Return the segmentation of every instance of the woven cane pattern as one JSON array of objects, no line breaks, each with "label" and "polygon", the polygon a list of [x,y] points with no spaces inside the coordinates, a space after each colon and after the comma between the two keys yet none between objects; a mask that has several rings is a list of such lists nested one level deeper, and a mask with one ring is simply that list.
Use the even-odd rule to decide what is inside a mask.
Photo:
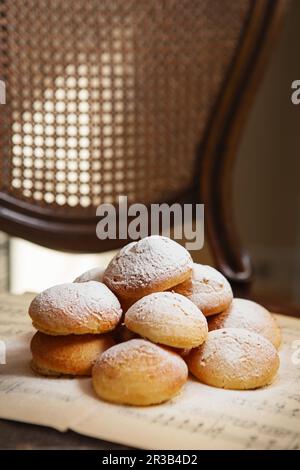
[{"label": "woven cane pattern", "polygon": [[7,104],[0,107],[0,191],[28,203],[62,215],[67,213],[84,217],[94,215],[96,206],[103,202],[116,203],[120,195],[127,195],[130,201],[147,202],[161,201],[176,196],[189,188],[193,181],[197,145],[201,142],[211,112],[236,48],[252,2],[244,0],[1,0],[0,5],[0,78],[5,79],[7,91]]}]

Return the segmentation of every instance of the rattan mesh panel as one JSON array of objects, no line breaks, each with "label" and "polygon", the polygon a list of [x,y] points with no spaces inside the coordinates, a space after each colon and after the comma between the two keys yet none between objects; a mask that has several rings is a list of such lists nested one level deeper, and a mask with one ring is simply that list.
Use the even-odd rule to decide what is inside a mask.
[{"label": "rattan mesh panel", "polygon": [[5,79],[7,87],[7,105],[1,106],[0,143],[0,190],[37,206],[52,208],[59,214],[84,212],[84,216],[95,213],[94,207],[101,202],[116,202],[118,195],[127,195],[131,200],[152,202],[169,198],[185,190],[191,185],[195,161],[195,149],[202,136],[211,110],[233,55],[251,3],[245,0],[1,0],[0,5],[1,22],[0,27],[0,77]]}]

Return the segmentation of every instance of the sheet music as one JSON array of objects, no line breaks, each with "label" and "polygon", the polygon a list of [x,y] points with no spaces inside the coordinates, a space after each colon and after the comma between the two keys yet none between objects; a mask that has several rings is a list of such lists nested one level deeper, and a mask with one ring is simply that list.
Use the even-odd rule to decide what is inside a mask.
[{"label": "sheet music", "polygon": [[300,449],[300,361],[295,360],[295,342],[300,340],[300,320],[277,315],[277,319],[281,326],[284,340],[280,353],[281,363],[278,377],[270,387],[252,391],[237,391],[221,390],[201,384],[191,378],[180,395],[171,401],[162,405],[142,408],[115,405],[103,402],[95,396],[89,378],[77,379],[47,378],[39,377],[32,372],[29,365],[30,359],[29,342],[33,332],[26,310],[31,296],[2,296],[0,298],[0,339],[5,341],[7,348],[7,365],[0,365],[0,417],[50,426],[62,431],[70,429],[83,434],[135,447],[165,449]]}]

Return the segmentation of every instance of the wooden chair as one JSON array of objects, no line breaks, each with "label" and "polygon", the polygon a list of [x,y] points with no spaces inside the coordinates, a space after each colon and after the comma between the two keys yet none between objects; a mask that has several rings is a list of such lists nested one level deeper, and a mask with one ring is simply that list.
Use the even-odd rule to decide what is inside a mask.
[{"label": "wooden chair", "polygon": [[96,207],[102,202],[116,203],[119,195],[127,195],[130,202],[204,202],[207,236],[216,265],[236,287],[248,285],[251,278],[251,265],[249,257],[241,244],[233,215],[231,192],[234,163],[241,134],[254,94],[281,23],[287,1],[259,0],[125,0],[81,0],[29,1],[23,3],[1,0],[0,5],[0,77],[6,81],[7,104],[0,107],[0,229],[8,233],[54,249],[78,252],[99,252],[119,247],[127,241],[99,241],[96,237]]},{"label": "wooden chair", "polygon": [[[60,0],[30,0],[24,1],[0,0],[0,78],[6,80],[7,104],[0,107],[0,230],[50,248],[78,252],[98,252],[116,248],[126,241],[99,241],[95,234],[95,208],[102,202],[116,203],[118,195],[127,195],[131,202],[204,202],[207,236],[216,264],[236,287],[248,286],[251,278],[251,262],[240,242],[232,210],[231,181],[239,140],[257,85],[279,29],[285,6],[285,0]],[[54,441],[59,448],[95,448],[111,449],[117,446],[67,433],[63,435],[46,428],[1,421],[3,445],[13,448],[51,448]]]}]

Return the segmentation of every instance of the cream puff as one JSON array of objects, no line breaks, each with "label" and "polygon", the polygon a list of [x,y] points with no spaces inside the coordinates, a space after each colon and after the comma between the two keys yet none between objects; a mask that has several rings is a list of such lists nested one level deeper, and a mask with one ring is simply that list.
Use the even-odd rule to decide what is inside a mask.
[{"label": "cream puff", "polygon": [[176,354],[142,339],[133,339],[131,340],[114,346],[103,353],[97,361],[92,370],[92,379],[94,390],[99,397],[110,402],[131,405],[141,406],[158,404],[166,401],[178,394],[187,380],[188,370],[184,360]]},{"label": "cream puff", "polygon": [[115,345],[114,341],[110,335],[88,335],[51,336],[38,332],[32,337],[31,344],[32,360],[31,365],[32,369],[40,374],[50,376],[70,375],[79,376],[87,376],[91,375],[92,367],[99,356],[107,349]]},{"label": "cream puff", "polygon": [[169,238],[161,236],[154,235],[129,244],[120,250],[120,251],[111,261],[105,271],[104,276],[104,282],[119,298],[133,302],[153,292],[165,291],[186,280],[191,276],[192,268],[192,259],[189,253],[185,248]]},{"label": "cream puff", "polygon": [[116,296],[111,292],[107,286],[99,282],[93,281],[81,283],[71,283],[58,285],[50,288],[37,295],[29,306],[29,313],[34,327],[40,331],[50,335],[89,334],[97,334],[109,332],[117,326],[122,316],[122,310],[119,302]]},{"label": "cream puff", "polygon": [[128,329],[133,332],[156,343],[177,348],[193,348],[202,344],[206,339],[208,332],[207,320],[199,309],[188,299],[180,294],[169,292],[160,292],[148,295],[136,302],[125,314],[125,324]]},{"label": "cream puff", "polygon": [[238,298],[234,298],[230,306],[222,313],[209,318],[208,322],[209,330],[214,330],[222,328],[242,328],[260,334],[270,341],[278,350],[281,342],[281,336],[280,329],[274,318],[267,309],[253,301]]},{"label": "cream puff", "polygon": [[103,268],[97,267],[86,271],[76,278],[73,282],[77,283],[90,281],[94,281],[103,282],[103,277],[105,269]]},{"label": "cream puff", "polygon": [[242,390],[255,389],[270,384],[273,380],[279,368],[279,357],[277,351],[271,342],[262,336],[247,330],[235,328],[226,328],[209,332],[206,342],[198,348],[192,350],[186,360],[190,371],[199,381],[212,386],[220,388]]},{"label": "cream puff", "polygon": [[206,316],[214,315],[223,311],[230,306],[233,298],[232,288],[226,278],[218,271],[212,267],[195,263],[194,262],[193,267],[192,277],[183,283],[173,287],[174,291],[185,296],[193,302],[202,312]]}]

